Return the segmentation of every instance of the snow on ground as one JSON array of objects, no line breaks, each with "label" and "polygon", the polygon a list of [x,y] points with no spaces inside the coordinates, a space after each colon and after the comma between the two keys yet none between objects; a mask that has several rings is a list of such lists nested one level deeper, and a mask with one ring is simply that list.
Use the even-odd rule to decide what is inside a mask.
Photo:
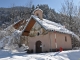
[{"label": "snow on ground", "polygon": [[18,59],[23,60],[80,60],[80,50],[72,50],[59,52],[55,52],[45,53],[31,54],[29,54],[22,52],[18,53],[20,52],[15,53],[9,52],[11,51],[4,50],[0,50],[0,60],[20,60]]}]

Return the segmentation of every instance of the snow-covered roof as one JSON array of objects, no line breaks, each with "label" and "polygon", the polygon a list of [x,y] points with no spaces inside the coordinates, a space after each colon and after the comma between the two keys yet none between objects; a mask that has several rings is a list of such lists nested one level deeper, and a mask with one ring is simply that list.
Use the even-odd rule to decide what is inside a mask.
[{"label": "snow-covered roof", "polygon": [[45,30],[50,31],[54,31],[63,33],[72,35],[75,36],[79,41],[79,37],[75,34],[67,29],[65,27],[58,23],[56,23],[46,19],[40,20],[37,16],[33,15],[31,15],[31,19],[32,18],[38,22]]}]

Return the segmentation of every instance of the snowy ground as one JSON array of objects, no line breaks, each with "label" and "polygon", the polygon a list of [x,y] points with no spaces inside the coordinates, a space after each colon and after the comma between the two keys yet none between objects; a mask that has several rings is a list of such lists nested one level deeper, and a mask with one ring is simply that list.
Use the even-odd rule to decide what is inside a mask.
[{"label": "snowy ground", "polygon": [[45,53],[33,54],[19,53],[12,53],[9,51],[4,50],[0,50],[0,60],[80,60],[80,50],[72,50],[68,51],[56,52]]}]

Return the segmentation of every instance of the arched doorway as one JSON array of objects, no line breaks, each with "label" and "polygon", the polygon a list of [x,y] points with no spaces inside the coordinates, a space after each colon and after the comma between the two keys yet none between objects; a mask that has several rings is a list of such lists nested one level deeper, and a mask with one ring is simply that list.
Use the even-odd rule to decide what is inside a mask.
[{"label": "arched doorway", "polygon": [[36,44],[36,53],[41,53],[42,51],[42,45],[41,47],[42,43],[41,41],[37,41]]}]

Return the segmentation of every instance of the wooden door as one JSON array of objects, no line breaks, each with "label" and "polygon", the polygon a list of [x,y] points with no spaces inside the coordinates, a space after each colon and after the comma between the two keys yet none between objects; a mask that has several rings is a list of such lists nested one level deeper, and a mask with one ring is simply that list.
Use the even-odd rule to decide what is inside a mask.
[{"label": "wooden door", "polygon": [[41,41],[37,41],[36,44],[36,53],[41,53],[42,51],[42,46],[40,45],[42,45]]}]

